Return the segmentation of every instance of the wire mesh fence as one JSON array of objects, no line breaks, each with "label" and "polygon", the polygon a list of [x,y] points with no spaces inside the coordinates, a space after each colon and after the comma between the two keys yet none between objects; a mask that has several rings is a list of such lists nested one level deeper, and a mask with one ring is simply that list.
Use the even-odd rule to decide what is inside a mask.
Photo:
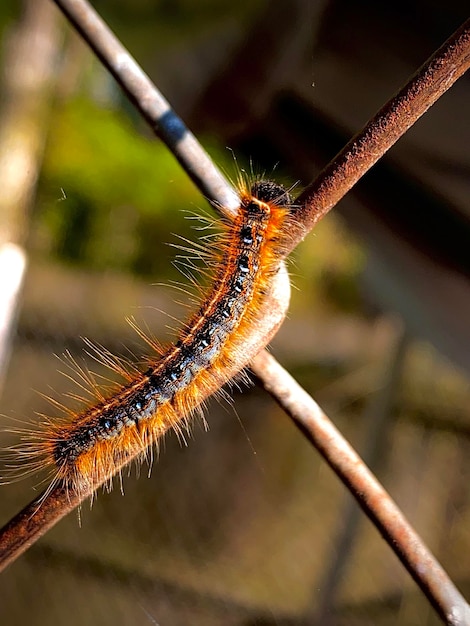
[{"label": "wire mesh fence", "polygon": [[[309,431],[309,423],[300,424],[307,441],[258,389],[240,394],[235,387],[235,410],[212,403],[209,410],[210,432],[195,426],[194,442],[186,447],[174,436],[167,439],[150,480],[140,480],[137,492],[125,477],[125,500],[118,491],[99,497],[91,514],[84,507],[80,527],[72,514],[6,572],[1,601],[11,623],[58,621],[97,623],[192,623],[196,624],[345,623],[432,623],[433,612],[372,526],[364,520],[354,521],[354,507],[346,506],[340,485],[312,452],[308,439],[313,439],[346,482],[397,550],[439,614],[449,623],[466,624],[466,604],[423,546],[398,524],[387,494],[371,490],[371,482],[354,483],[354,471],[340,465],[343,440],[329,431],[330,441],[323,447],[317,430]],[[366,391],[349,380],[332,397],[342,405],[337,421],[347,437],[357,441],[358,423],[373,450],[385,484],[393,477],[392,492],[440,559],[447,565],[447,537],[457,534],[459,551],[466,548],[465,518],[468,505],[464,484],[467,433],[464,412],[469,389],[450,366],[422,347],[408,348],[406,361],[395,353],[403,332],[387,319],[355,321],[328,316],[315,319],[315,333],[329,332],[343,344],[350,342],[350,360],[365,363]],[[135,294],[146,305],[164,308],[159,297],[138,285],[77,276],[85,306],[82,320],[77,309],[38,310],[38,303],[48,301],[47,284],[53,299],[73,277],[71,273],[40,277],[35,269],[25,298],[40,284],[40,294],[23,313],[5,391],[5,410],[26,416],[32,411],[45,412],[44,400],[29,392],[29,388],[61,388],[56,361],[49,356],[52,341],[56,352],[77,349],[70,337],[100,335],[100,330],[90,330],[89,305],[114,292],[132,292],[132,303],[123,308],[135,306]],[[369,167],[410,124],[409,105],[418,117],[443,90],[443,78],[449,76],[447,63],[468,63],[468,29],[463,28],[398,98],[370,124],[377,134],[364,133],[297,202],[304,207],[305,224],[316,222],[364,171],[364,161],[356,156],[362,140]],[[412,395],[436,392],[435,380],[450,381],[456,391],[456,419],[428,421]],[[56,2],[74,18],[84,17],[93,28],[86,35],[105,58],[107,35],[84,2]],[[285,396],[286,376],[273,383],[268,360],[253,364],[258,377],[295,419],[301,396],[295,396],[292,408]],[[324,374],[325,362],[316,375],[302,373],[303,364],[292,359],[292,342],[280,335],[275,344],[276,353],[290,360],[308,391],[315,389]],[[215,170],[202,169],[205,193],[230,208],[232,197]],[[25,501],[23,487],[5,497],[5,522]],[[396,385],[415,369],[428,373],[408,390],[397,392]],[[123,85],[128,79],[142,78],[128,62],[113,67]],[[154,87],[145,80],[131,98],[147,107]],[[381,433],[370,433],[362,407],[383,418]],[[33,579],[39,579],[27,609],[18,600],[18,589],[31,588]],[[463,587],[467,570],[452,563],[452,573]],[[329,196],[336,175],[342,180],[345,166],[350,178]],[[175,139],[175,118],[167,113],[169,144]],[[376,373],[382,366],[388,373],[396,366],[400,374],[390,380]],[[107,344],[125,344],[119,332],[103,341]],[[114,43],[108,50],[111,66],[117,53]],[[28,517],[26,525],[34,525],[41,516]],[[186,132],[179,119],[177,140]],[[178,143],[180,162],[188,157]],[[190,138],[190,159],[197,144]],[[381,147],[370,150],[369,137]],[[368,403],[368,393],[377,399]]]}]

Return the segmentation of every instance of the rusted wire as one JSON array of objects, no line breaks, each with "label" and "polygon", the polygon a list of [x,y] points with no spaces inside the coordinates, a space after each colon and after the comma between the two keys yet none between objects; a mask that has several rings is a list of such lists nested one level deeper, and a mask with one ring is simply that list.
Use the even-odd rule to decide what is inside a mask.
[{"label": "rusted wire", "polygon": [[300,207],[298,213],[299,230],[292,240],[291,249],[330,211],[359,180],[384,154],[470,67],[470,18],[422,65],[401,90],[379,110],[375,116],[348,143],[306,188],[296,201]]},{"label": "rusted wire", "polygon": [[5,568],[32,545],[62,518],[79,505],[82,500],[79,495],[67,491],[65,487],[60,485],[53,488],[45,499],[43,494],[26,506],[0,530],[0,570]]},{"label": "rusted wire", "polygon": [[307,439],[313,444],[355,498],[432,604],[445,623],[455,626],[462,626],[470,624],[470,607],[434,556],[408,522],[396,504],[358,455],[311,397],[266,350],[255,357],[251,366],[261,385],[267,390],[294,422]]},{"label": "rusted wire", "polygon": [[[267,353],[263,352],[256,357],[252,367],[263,385],[289,413],[306,437],[318,448],[334,470],[355,496],[444,620],[455,626],[470,623],[469,606],[385,491],[313,401]],[[299,200],[298,220],[299,228],[293,239],[292,249],[386,151],[468,68],[470,57],[470,20],[451,37],[408,83],[339,154],[304,192]],[[54,0],[71,22],[113,74],[144,117],[175,154],[184,168],[207,197],[225,207],[227,215],[233,214],[236,201],[231,188],[201,149],[196,139],[185,127],[147,77],[85,0]],[[0,532],[0,544],[4,550],[0,555],[0,567],[13,560],[58,520],[78,504],[78,500],[57,487],[45,500],[39,512],[31,516],[37,508],[37,503],[31,503]]]}]

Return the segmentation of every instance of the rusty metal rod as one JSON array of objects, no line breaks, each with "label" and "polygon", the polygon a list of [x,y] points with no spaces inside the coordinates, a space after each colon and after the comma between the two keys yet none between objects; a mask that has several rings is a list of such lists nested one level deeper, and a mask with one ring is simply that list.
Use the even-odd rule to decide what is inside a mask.
[{"label": "rusty metal rod", "polygon": [[68,492],[64,487],[59,485],[52,489],[45,498],[43,493],[26,506],[5,525],[0,531],[0,571],[5,568],[27,550],[42,536],[61,519],[79,505],[82,500],[79,494]]},{"label": "rusty metal rod", "polygon": [[384,154],[470,67],[470,18],[425,62],[398,93],[380,109],[372,119],[349,142],[305,189],[296,201],[300,207],[297,214],[299,227],[288,252],[332,209],[359,180]]},{"label": "rusty metal rod", "polygon": [[311,397],[265,349],[252,362],[252,370],[257,376],[261,385],[292,419],[301,432],[316,448],[349,490],[411,575],[445,623],[454,626],[468,626],[470,622],[470,607],[446,573],[389,495],[358,455]]}]

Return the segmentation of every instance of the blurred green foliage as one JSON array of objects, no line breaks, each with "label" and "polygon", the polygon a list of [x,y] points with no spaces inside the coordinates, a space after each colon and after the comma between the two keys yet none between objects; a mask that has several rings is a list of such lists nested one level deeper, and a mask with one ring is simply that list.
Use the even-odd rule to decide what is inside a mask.
[{"label": "blurred green foliage", "polygon": [[55,110],[45,155],[33,228],[34,235],[33,248],[43,255],[54,255],[63,260],[94,269],[111,269],[155,276],[167,274],[165,268],[172,253],[163,243],[174,239],[172,232],[189,236],[190,222],[184,219],[187,210],[203,207],[206,203],[166,148],[160,141],[144,136],[133,126],[124,112],[118,109],[103,108],[86,99],[75,99]]},{"label": "blurred green foliage", "polygon": [[235,2],[228,0],[160,0],[156,2],[152,0],[99,0],[93,4],[97,10],[106,20],[112,28],[119,32],[124,44],[130,48],[137,57],[148,55],[150,49],[153,55],[163,48],[181,43],[185,45],[211,31],[220,29],[222,24],[230,21],[242,24],[251,21],[256,14],[261,11],[266,4],[266,0],[242,0]]},{"label": "blurred green foliage", "polygon": [[3,0],[0,4],[0,32],[3,32],[5,28],[9,25],[11,21],[17,17],[20,9],[21,9],[21,4],[16,0]]},{"label": "blurred green foliage", "polygon": [[[294,253],[290,268],[294,287],[293,296],[293,303],[297,311],[307,312],[310,308],[322,309],[326,312],[333,310],[356,312],[362,308],[362,297],[360,290],[359,277],[366,259],[364,250],[357,240],[353,238],[340,217],[333,212],[317,225],[314,232],[302,243]],[[296,267],[302,268],[300,274]]]}]

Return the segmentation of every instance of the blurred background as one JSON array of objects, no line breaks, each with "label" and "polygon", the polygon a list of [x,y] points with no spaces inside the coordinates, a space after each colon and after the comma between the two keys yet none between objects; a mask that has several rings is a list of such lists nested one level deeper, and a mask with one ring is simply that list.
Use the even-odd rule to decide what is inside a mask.
[{"label": "blurred background", "polygon": [[[149,478],[146,467],[124,479],[124,498],[118,488],[82,508],[81,522],[71,513],[0,577],[0,614],[4,625],[82,624],[239,625],[373,624],[428,625],[439,623],[428,603],[335,476],[270,399],[254,386],[231,392],[233,403],[211,401],[207,409],[208,433],[197,420],[187,447],[171,435],[166,438]],[[272,352],[308,390],[362,454],[465,595],[470,596],[469,400],[470,336],[469,82],[465,76],[430,110],[297,249],[289,265],[293,287],[291,313],[272,345]],[[209,212],[208,206],[161,143],[153,137],[111,79],[48,0],[3,0],[0,6],[1,57],[0,110],[0,296],[16,323],[3,325],[1,426],[53,411],[41,394],[59,396],[72,389],[58,356],[67,351],[96,371],[97,367],[83,352],[83,336],[136,361],[148,352],[124,319],[131,316],[161,340],[171,340],[174,323],[163,311],[182,320],[188,314],[177,304],[187,297],[161,284],[184,280],[174,266],[176,233],[195,241],[198,234],[187,214]],[[102,0],[92,3],[232,179],[242,167],[301,189],[468,16],[467,2],[399,1],[389,4],[335,0],[203,1]],[[0,489],[0,524],[5,522],[36,495],[39,476]],[[2,431],[0,443],[5,450],[16,438]],[[28,261],[22,284],[22,258]]]}]

